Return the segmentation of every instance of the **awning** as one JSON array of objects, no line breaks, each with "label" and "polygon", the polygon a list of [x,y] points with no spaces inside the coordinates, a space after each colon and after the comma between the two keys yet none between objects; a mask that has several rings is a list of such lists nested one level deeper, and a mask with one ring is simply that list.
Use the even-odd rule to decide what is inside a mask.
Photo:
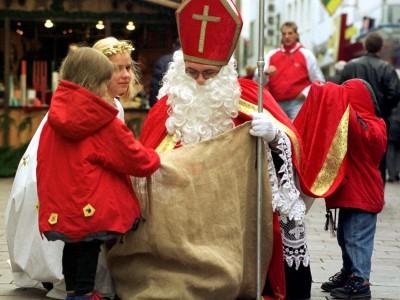
[{"label": "awning", "polygon": [[145,0],[145,1],[156,4],[167,7],[175,9],[178,7],[181,2],[180,0]]}]

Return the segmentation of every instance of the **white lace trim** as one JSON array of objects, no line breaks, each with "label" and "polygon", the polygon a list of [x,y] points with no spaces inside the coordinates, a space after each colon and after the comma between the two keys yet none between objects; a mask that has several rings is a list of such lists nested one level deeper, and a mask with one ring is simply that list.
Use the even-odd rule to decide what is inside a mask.
[{"label": "white lace trim", "polygon": [[293,169],[291,145],[289,138],[285,134],[278,130],[278,143],[277,147],[280,151],[279,156],[282,159],[283,163],[278,172],[279,178],[278,177],[275,170],[275,166],[273,161],[271,151],[267,149],[268,172],[270,181],[272,196],[272,205],[274,211],[278,211],[281,216],[285,216],[299,224],[303,223],[306,209],[305,203],[301,197],[300,193],[296,186],[296,181]]},{"label": "white lace trim", "polygon": [[284,253],[284,258],[288,266],[291,267],[294,265],[296,270],[298,269],[301,263],[305,267],[309,266],[310,261],[310,257],[306,241],[305,230],[305,224],[297,224],[294,220],[290,220],[286,217],[280,217],[280,224],[281,228],[283,245]]},{"label": "white lace trim", "polygon": [[271,150],[267,151],[268,169],[272,195],[272,203],[273,209],[279,213],[281,231],[283,244],[284,256],[286,262],[289,267],[294,266],[297,270],[302,263],[305,268],[309,265],[310,259],[305,236],[305,226],[303,222],[306,210],[305,204],[297,187],[295,173],[293,167],[291,145],[290,139],[282,132],[278,130],[278,137],[277,150],[279,150],[279,156],[283,162],[278,172],[276,171],[272,156]]}]

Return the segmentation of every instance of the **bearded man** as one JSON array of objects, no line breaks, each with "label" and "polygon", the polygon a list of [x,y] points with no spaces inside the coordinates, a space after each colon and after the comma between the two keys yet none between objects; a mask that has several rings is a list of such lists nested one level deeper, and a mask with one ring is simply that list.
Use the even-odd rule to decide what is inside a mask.
[{"label": "bearded man", "polygon": [[[265,299],[285,299],[282,240],[278,216],[292,229],[295,225],[300,233],[296,259],[308,261],[308,254],[304,241],[304,230],[302,223],[305,211],[305,205],[297,188],[294,167],[300,159],[301,145],[296,132],[290,121],[268,92],[264,91],[264,113],[257,113],[257,84],[252,81],[238,78],[235,61],[231,56],[241,30],[242,20],[232,1],[194,0],[183,2],[177,11],[177,20],[182,49],[176,52],[164,78],[158,101],[153,107],[143,125],[140,140],[144,145],[155,148],[160,154],[164,171],[154,177],[145,190],[151,190],[148,200],[142,202],[143,214],[146,220],[138,229],[112,248],[109,255],[110,268],[114,278],[117,292],[124,299],[246,299],[255,297],[255,275],[249,279],[248,270],[253,268],[255,249],[250,243],[255,241],[246,232],[254,233],[254,211],[246,213],[247,203],[255,202],[253,191],[235,187],[245,180],[254,185],[255,178],[249,179],[247,163],[254,168],[253,153],[245,153],[244,159],[237,159],[236,152],[240,152],[253,140],[250,135],[261,137],[265,144],[265,171],[269,179],[264,184],[266,198],[264,204],[266,216],[272,208],[276,212],[266,221],[265,236],[269,243],[265,243],[263,253],[270,258],[263,261],[263,280],[267,277],[264,291]],[[227,135],[234,129],[242,131],[247,130],[238,144],[226,142],[236,140]],[[218,148],[227,148],[226,156],[215,159],[215,141]],[[177,165],[182,160],[193,162],[190,167],[170,164],[171,159]],[[250,129],[234,128],[251,119]],[[243,195],[244,202],[231,201],[237,194]],[[205,182],[203,173],[219,183]],[[189,193],[181,199],[179,193],[182,188]],[[242,168],[242,174],[229,174],[238,168]],[[201,20],[209,20],[205,30]],[[174,172],[179,173],[174,180],[169,177]],[[168,185],[159,187],[163,179]],[[239,214],[245,210],[244,217]],[[243,223],[252,225],[242,227]],[[198,146],[202,150],[195,152]]]}]

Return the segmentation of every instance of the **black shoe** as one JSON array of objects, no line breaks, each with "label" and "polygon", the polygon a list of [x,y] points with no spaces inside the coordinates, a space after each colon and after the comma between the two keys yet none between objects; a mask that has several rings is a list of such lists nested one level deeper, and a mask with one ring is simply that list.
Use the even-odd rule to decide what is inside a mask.
[{"label": "black shoe", "polygon": [[342,271],[339,272],[335,274],[336,275],[331,276],[327,282],[322,283],[321,288],[324,291],[329,292],[335,288],[344,287],[344,286],[350,277],[350,275],[346,274]]},{"label": "black shoe", "polygon": [[356,276],[352,276],[347,282],[344,287],[340,287],[332,290],[330,294],[333,298],[338,299],[371,299],[371,293],[369,283],[367,282],[362,278]]},{"label": "black shoe", "polygon": [[43,287],[48,291],[51,291],[49,290],[53,289],[53,283],[49,282],[42,282]]}]

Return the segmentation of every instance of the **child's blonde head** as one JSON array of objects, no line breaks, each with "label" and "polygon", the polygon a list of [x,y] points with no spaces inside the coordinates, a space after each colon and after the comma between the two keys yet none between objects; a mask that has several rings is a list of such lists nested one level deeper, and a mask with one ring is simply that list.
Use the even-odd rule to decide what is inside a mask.
[{"label": "child's blonde head", "polygon": [[119,40],[114,37],[108,37],[100,40],[96,42],[93,46],[93,48],[100,51],[106,56],[109,58],[114,55],[117,54],[123,54],[127,53],[130,55],[134,48],[131,42],[127,40]]},{"label": "child's blonde head", "polygon": [[111,78],[114,70],[114,67],[107,57],[99,51],[89,47],[80,47],[70,52],[64,60],[60,69],[60,78],[63,80],[67,80],[77,84],[85,88],[102,97],[106,96],[107,85]]},{"label": "child's blonde head", "polygon": [[[115,55],[120,54],[127,54],[131,57],[132,52],[134,49],[134,47],[130,41],[126,40],[119,40],[114,37],[107,37],[97,41],[93,46],[94,49],[101,51],[104,55],[110,59]],[[131,80],[128,89],[123,97],[130,99],[135,96],[138,91],[138,86],[140,86],[140,73],[136,63],[132,60],[132,67],[130,71],[131,73]]]}]

